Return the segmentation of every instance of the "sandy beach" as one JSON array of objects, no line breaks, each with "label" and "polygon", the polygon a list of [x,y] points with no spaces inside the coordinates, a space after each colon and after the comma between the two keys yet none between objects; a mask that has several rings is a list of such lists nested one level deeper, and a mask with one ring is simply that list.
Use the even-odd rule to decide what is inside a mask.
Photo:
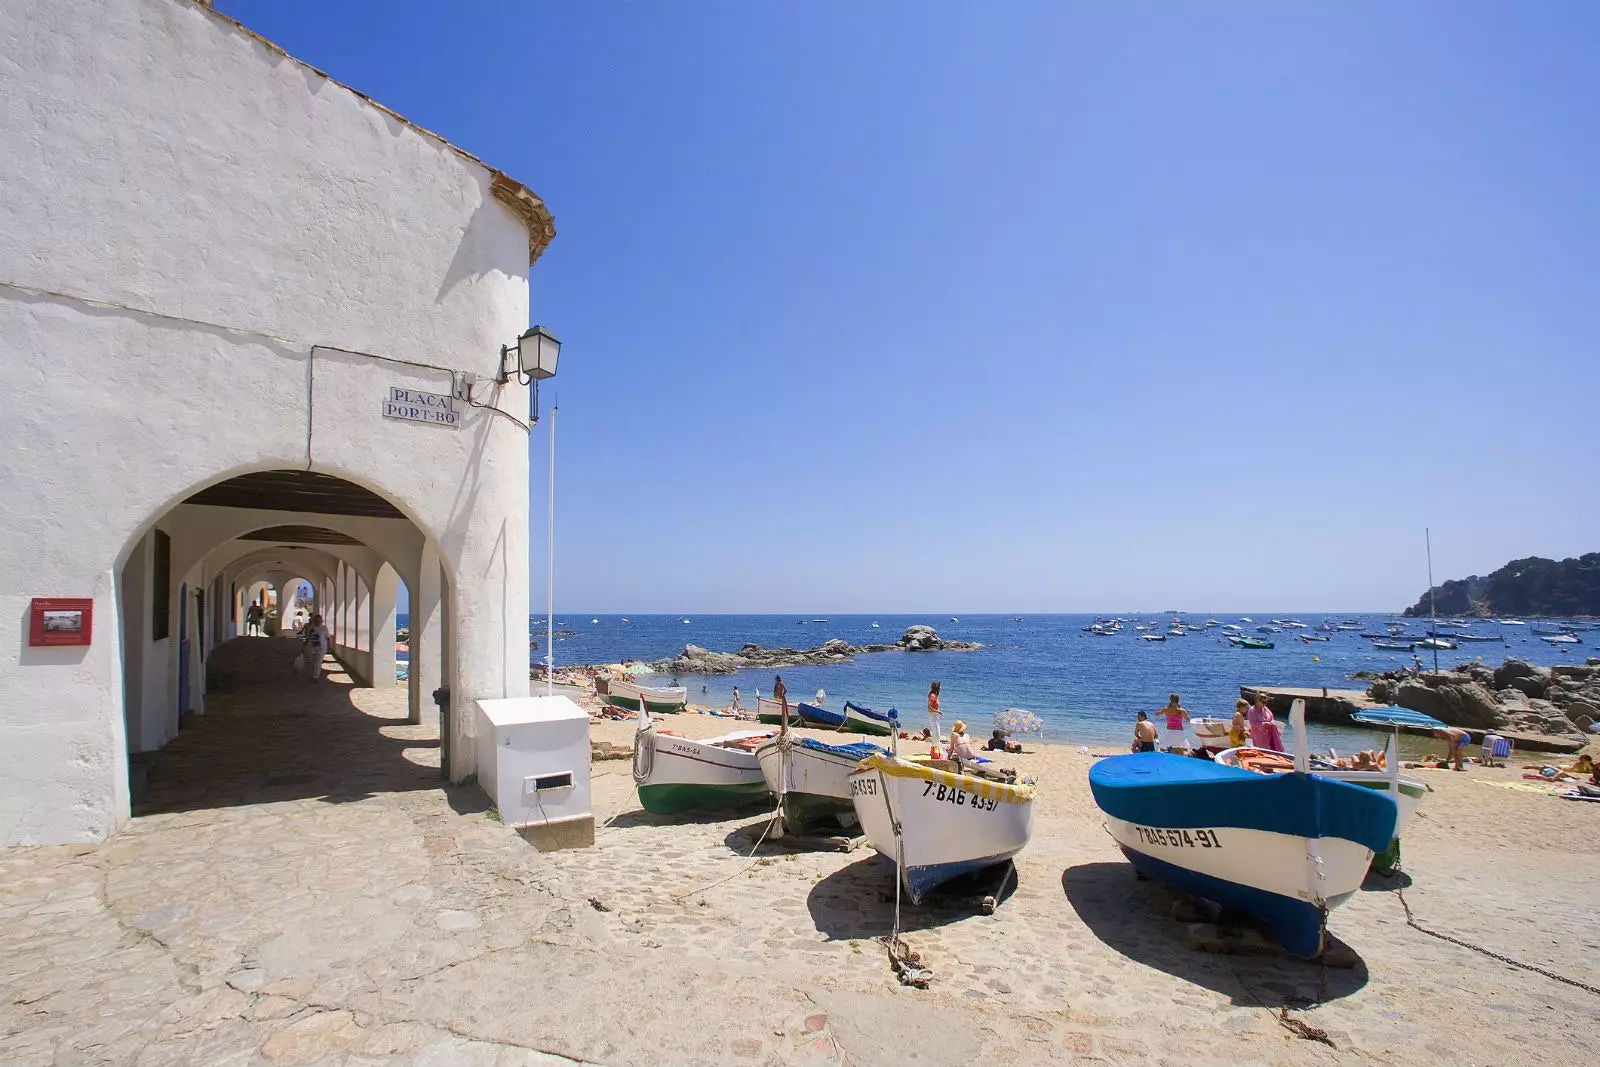
[{"label": "sandy beach", "polygon": [[[1522,788],[1519,769],[1418,772],[1433,786],[1405,843],[1406,898],[1421,926],[1481,947],[1478,952],[1410,928],[1395,891],[1365,891],[1334,913],[1330,929],[1355,954],[1354,967],[1329,968],[1280,956],[1221,956],[1192,949],[1168,889],[1136,878],[1101,827],[1085,778],[1092,758],[1065,746],[1032,746],[1014,764],[1040,781],[1036,834],[1018,861],[1018,886],[992,917],[959,900],[904,910],[906,937],[934,974],[926,991],[899,986],[877,942],[892,924],[892,869],[868,850],[811,852],[768,841],[751,857],[762,814],[661,818],[640,810],[626,758],[593,764],[597,840],[591,849],[541,854],[493,818],[476,786],[439,788],[433,726],[406,726],[402,693],[349,689],[336,682],[287,706],[265,691],[231,697],[175,743],[157,806],[102,847],[15,849],[0,858],[0,1064],[487,1064],[1217,1064],[1577,1064],[1600,1053],[1600,995],[1488,956],[1490,951],[1594,987],[1600,983],[1592,878],[1600,845],[1600,805],[1567,802]],[[729,720],[681,713],[670,726],[697,737],[728,730]],[[628,746],[633,723],[596,724],[593,739]]]},{"label": "sandy beach", "polygon": [[[926,1053],[936,1062],[962,1062],[982,1053],[1003,1062],[1041,1062],[1071,1052],[1111,1062],[1335,1062],[1499,1064],[1572,1061],[1600,1052],[1600,996],[1408,928],[1400,896],[1382,878],[1334,913],[1329,928],[1357,957],[1354,967],[1335,969],[1278,956],[1217,956],[1190,948],[1186,926],[1170,918],[1174,894],[1135,875],[1103,830],[1086,781],[1093,757],[1068,746],[1028,744],[1026,753],[1003,759],[1041,782],[1035,837],[1018,861],[1019,887],[992,917],[958,903],[905,910],[909,938],[936,976],[926,993],[899,989],[874,938],[889,931],[891,867],[866,849],[853,854],[799,852],[764,843],[755,866],[745,871],[758,819],[692,822],[647,816],[638,810],[627,761],[595,763],[596,814],[603,822],[594,856],[574,853],[550,857],[581,889],[608,898],[645,947],[682,960],[747,961],[807,990],[854,1049],[873,1048],[863,1063],[890,1057],[912,1031],[931,1024],[944,1036]],[[1403,895],[1420,926],[1589,985],[1600,986],[1600,943],[1588,881],[1600,843],[1600,806],[1554,799],[1522,780],[1519,759],[1511,767],[1417,772],[1432,788],[1404,845]],[[683,713],[670,723],[688,736],[710,736],[730,728],[725,718]],[[1290,1015],[1326,1033],[1332,1047],[1294,1036],[1271,1009],[1310,1002]],[[627,745],[633,724],[595,725],[594,738]],[[876,1025],[905,1012],[894,1033],[871,1036]],[[707,891],[698,888],[731,875],[734,879]]]}]

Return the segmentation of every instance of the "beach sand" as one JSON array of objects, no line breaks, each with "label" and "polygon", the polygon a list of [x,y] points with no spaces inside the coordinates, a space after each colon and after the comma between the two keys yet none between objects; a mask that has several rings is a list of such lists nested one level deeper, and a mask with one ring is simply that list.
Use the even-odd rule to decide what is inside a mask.
[{"label": "beach sand", "polygon": [[[926,992],[898,987],[876,938],[892,923],[892,868],[866,847],[852,854],[798,851],[768,841],[748,860],[762,818],[656,818],[639,810],[627,760],[595,762],[596,848],[546,857],[566,877],[572,898],[596,898],[613,910],[604,918],[631,938],[635,966],[668,968],[661,986],[686,991],[667,1011],[683,1026],[762,1027],[781,1004],[822,1015],[851,1062],[988,1062],[1227,1063],[1529,1064],[1592,1060],[1600,1050],[1600,996],[1409,928],[1399,895],[1382,879],[1332,914],[1330,931],[1355,954],[1355,967],[1332,968],[1279,955],[1223,956],[1192,949],[1187,926],[1171,918],[1175,894],[1155,882],[1139,881],[1103,829],[1086,780],[1093,758],[1069,746],[1028,744],[1026,753],[1001,760],[1039,779],[1035,836],[1017,861],[1018,886],[992,917],[961,901],[903,910],[905,936],[935,974]],[[1600,804],[1574,803],[1523,788],[1519,759],[1509,768],[1414,772],[1432,785],[1404,843],[1404,897],[1421,926],[1590,985],[1600,987],[1600,938],[1594,880],[1600,843]],[[710,736],[746,725],[708,715],[682,714],[665,718],[688,737]],[[1292,1018],[1325,1033],[1332,1046],[1300,1037],[1278,1021],[1277,1009],[1289,1005]],[[595,724],[592,737],[627,746],[633,723]]]},{"label": "beach sand", "polygon": [[[1104,832],[1086,783],[1091,758],[1067,746],[1040,746],[1006,761],[1040,778],[1036,834],[1018,861],[1019,885],[992,917],[958,899],[903,911],[904,935],[933,973],[927,990],[899,986],[878,943],[894,921],[892,869],[870,852],[809,852],[767,841],[750,857],[763,820],[759,810],[735,816],[654,817],[639,810],[627,758],[594,762],[595,846],[542,854],[498,822],[475,784],[440,787],[435,724],[408,724],[405,689],[361,690],[336,671],[330,684],[222,692],[165,752],[147,811],[102,845],[9,849],[0,859],[0,1064],[273,1065],[550,1067],[557,1064],[1057,1064],[1253,1065],[1584,1064],[1600,1053],[1600,996],[1409,927],[1396,892],[1364,892],[1332,915],[1331,929],[1357,957],[1343,969],[1272,956],[1217,956],[1192,949],[1169,890],[1135,876]],[[1417,772],[1433,785],[1406,840],[1407,897],[1421,926],[1596,987],[1600,985],[1594,881],[1600,808],[1530,792],[1513,769]],[[689,713],[669,717],[672,728],[703,737],[745,724]],[[595,724],[593,738],[630,746],[633,723]],[[275,674],[286,677],[294,645],[284,641]]]}]

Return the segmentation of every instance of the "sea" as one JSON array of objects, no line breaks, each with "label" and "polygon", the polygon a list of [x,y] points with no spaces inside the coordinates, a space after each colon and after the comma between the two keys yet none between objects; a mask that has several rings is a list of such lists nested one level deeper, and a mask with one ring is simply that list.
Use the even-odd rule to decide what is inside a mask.
[{"label": "sea", "polygon": [[[1175,692],[1192,715],[1230,718],[1241,685],[1366,688],[1348,676],[1357,671],[1382,671],[1412,665],[1412,653],[1378,651],[1359,632],[1384,632],[1386,623],[1404,621],[1381,613],[1231,613],[1183,613],[1194,624],[1213,618],[1275,643],[1272,649],[1252,650],[1230,646],[1217,627],[1160,642],[1142,641],[1136,623],[1168,623],[1174,616],[1126,616],[1122,633],[1104,638],[1085,631],[1100,615],[814,615],[646,615],[558,615],[555,620],[555,666],[658,660],[674,656],[689,642],[713,651],[734,652],[747,641],[769,648],[813,648],[836,637],[855,645],[896,642],[910,625],[931,625],[943,639],[981,643],[980,651],[862,654],[848,662],[675,679],[688,688],[690,703],[726,707],[736,685],[747,707],[771,690],[774,673],[783,675],[791,700],[809,699],[820,689],[834,708],[847,700],[877,708],[895,707],[909,726],[925,724],[929,682],[939,680],[944,725],[963,718],[982,737],[1003,708],[1026,708],[1043,722],[1043,740],[1125,751],[1137,710],[1154,714]],[[1504,638],[1498,642],[1462,643],[1456,652],[1438,652],[1440,668],[1478,660],[1494,666],[1511,656],[1546,665],[1583,662],[1600,639],[1600,630],[1579,631],[1582,645],[1553,647],[1532,634],[1532,625],[1506,626],[1478,620],[1465,632]],[[1318,748],[1373,747],[1383,736],[1360,728],[1311,723],[1311,739]],[[1298,637],[1316,630],[1259,634],[1254,629],[1276,618],[1298,620],[1314,627],[1326,621],[1359,623],[1362,629],[1328,632],[1329,641],[1305,643]],[[530,618],[531,662],[544,662],[545,618]],[[1409,638],[1421,639],[1427,620],[1409,620]],[[1430,669],[1434,653],[1416,650]]]}]

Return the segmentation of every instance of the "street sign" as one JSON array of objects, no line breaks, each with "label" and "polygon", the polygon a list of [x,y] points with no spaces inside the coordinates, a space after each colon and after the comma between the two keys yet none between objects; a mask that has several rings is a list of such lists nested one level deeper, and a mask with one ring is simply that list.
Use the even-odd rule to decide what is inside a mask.
[{"label": "street sign", "polygon": [[458,428],[460,424],[460,415],[456,408],[455,398],[445,395],[429,393],[393,386],[383,404],[383,417],[401,420],[422,422]]}]

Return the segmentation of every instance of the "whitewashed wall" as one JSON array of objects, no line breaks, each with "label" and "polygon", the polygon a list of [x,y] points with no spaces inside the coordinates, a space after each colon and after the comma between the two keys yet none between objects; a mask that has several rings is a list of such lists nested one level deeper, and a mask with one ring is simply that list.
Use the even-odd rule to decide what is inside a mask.
[{"label": "whitewashed wall", "polygon": [[[500,347],[527,325],[528,230],[490,194],[491,173],[186,0],[15,1],[0,12],[0,383],[12,412],[0,425],[0,498],[0,645],[13,650],[0,663],[0,844],[88,841],[108,835],[127,812],[122,672],[114,577],[155,521],[198,488],[252,470],[310,468],[354,480],[388,497],[414,522],[458,584],[449,597],[455,654],[446,674],[460,702],[527,693],[527,433],[510,419],[471,409],[458,430],[381,419],[379,403],[391,385],[448,394],[450,373],[317,349],[321,344],[492,375]],[[94,596],[95,642],[83,650],[27,648],[27,605],[31,596]],[[135,650],[141,693],[169,701],[176,655],[148,644]],[[527,392],[511,386],[498,403],[525,420]],[[455,744],[454,775],[472,771],[471,745]],[[172,588],[148,594],[171,596],[184,570],[174,558]]]}]

